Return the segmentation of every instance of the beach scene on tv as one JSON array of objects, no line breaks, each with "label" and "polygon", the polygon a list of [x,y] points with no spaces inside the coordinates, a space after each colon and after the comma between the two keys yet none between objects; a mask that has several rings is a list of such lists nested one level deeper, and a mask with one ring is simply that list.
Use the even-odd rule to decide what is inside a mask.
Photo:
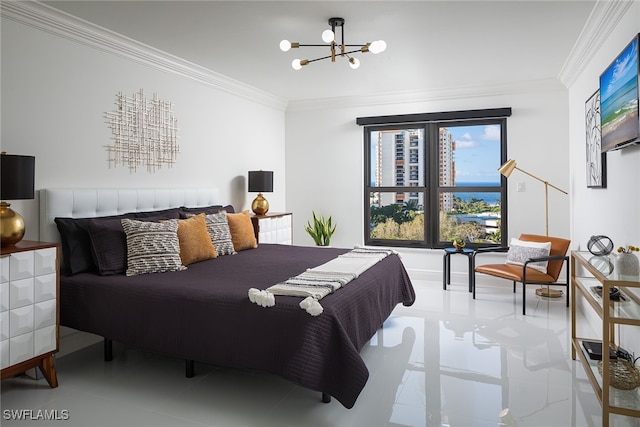
[{"label": "beach scene on tv", "polygon": [[603,152],[618,148],[627,143],[638,140],[639,134],[638,107],[638,37],[636,37],[604,72],[600,78],[601,114],[601,143]]}]

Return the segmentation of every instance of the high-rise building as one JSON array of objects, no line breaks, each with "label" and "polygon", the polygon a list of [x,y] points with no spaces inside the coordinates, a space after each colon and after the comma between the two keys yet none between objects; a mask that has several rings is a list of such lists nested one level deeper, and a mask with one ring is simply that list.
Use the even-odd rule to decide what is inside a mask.
[{"label": "high-rise building", "polygon": [[[374,168],[372,172],[375,187],[418,187],[424,185],[424,129],[406,129],[404,130],[377,131],[377,139]],[[423,209],[424,203],[422,192],[408,192],[400,191],[393,193],[382,193],[379,199],[374,202],[379,206],[383,206],[395,203],[411,203],[419,209]]]},{"label": "high-rise building", "polygon": [[[452,134],[446,128],[442,127],[439,130],[439,147],[438,151],[439,159],[439,186],[455,186],[455,154],[456,144]],[[442,193],[440,199],[440,210],[443,212],[449,212],[453,210],[454,200],[453,193],[448,192],[446,193]]]}]

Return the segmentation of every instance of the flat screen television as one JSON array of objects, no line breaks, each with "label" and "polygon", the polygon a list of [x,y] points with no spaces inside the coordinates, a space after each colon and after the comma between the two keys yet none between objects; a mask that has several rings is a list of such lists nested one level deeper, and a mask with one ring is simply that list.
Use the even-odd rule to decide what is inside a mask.
[{"label": "flat screen television", "polygon": [[639,63],[638,48],[639,34],[635,37],[605,70],[600,77],[601,147],[602,152],[620,149],[631,144],[640,143],[640,126],[638,110],[639,90]]}]

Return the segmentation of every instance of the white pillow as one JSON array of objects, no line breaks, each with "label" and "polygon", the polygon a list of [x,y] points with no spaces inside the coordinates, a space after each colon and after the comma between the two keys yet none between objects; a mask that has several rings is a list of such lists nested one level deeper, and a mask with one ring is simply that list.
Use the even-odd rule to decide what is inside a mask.
[{"label": "white pillow", "polygon": [[[549,256],[551,246],[551,242],[539,242],[523,241],[512,237],[507,256],[506,263],[508,264],[523,265],[528,259]],[[546,274],[547,270],[548,261],[542,261],[527,264],[527,266]]]}]

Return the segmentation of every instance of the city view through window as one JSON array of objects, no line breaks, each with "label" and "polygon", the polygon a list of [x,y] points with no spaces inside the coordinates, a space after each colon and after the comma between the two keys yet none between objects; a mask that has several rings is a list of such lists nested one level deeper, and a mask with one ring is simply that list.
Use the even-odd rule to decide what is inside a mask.
[{"label": "city view through window", "polygon": [[459,238],[470,244],[501,244],[502,187],[499,171],[503,146],[501,121],[489,123],[477,124],[454,124],[370,130],[368,139],[369,171],[369,241],[387,240],[430,243],[434,245],[441,245]]}]

